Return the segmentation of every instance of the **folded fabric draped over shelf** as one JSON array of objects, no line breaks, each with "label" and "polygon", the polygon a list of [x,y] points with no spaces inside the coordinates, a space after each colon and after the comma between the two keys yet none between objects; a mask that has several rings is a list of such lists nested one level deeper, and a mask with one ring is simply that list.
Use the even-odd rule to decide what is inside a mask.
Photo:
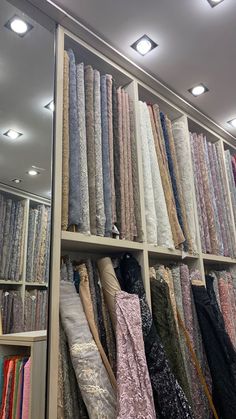
[{"label": "folded fabric draped over shelf", "polygon": [[37,208],[30,208],[29,214],[28,235],[28,240],[26,270],[26,282],[48,283],[49,273],[50,244],[51,215],[51,208],[44,205],[37,205]]},{"label": "folded fabric draped over shelf", "polygon": [[147,239],[149,243],[155,244],[169,248],[179,247],[192,253],[196,252],[196,233],[194,217],[194,208],[193,203],[194,191],[190,180],[192,175],[191,160],[191,156],[186,118],[183,117],[172,124],[168,117],[159,111],[158,105],[148,105],[140,101],[139,103],[141,146],[143,166],[144,192],[147,233]]},{"label": "folded fabric draped over shelf", "polygon": [[0,418],[19,418],[30,419],[30,384],[31,362],[31,358],[24,357],[16,355],[14,356],[0,357],[0,374],[1,378],[0,393]]},{"label": "folded fabric draped over shelf", "polygon": [[22,279],[23,265],[23,260],[26,220],[26,201],[9,198],[3,194],[0,194],[0,278],[3,280],[19,281]]},{"label": "folded fabric draped over shelf", "polygon": [[231,216],[229,198],[227,192],[227,180],[223,168],[223,156],[221,151],[220,144],[208,142],[204,135],[190,134],[195,184],[200,231],[202,250],[205,253],[235,257],[236,255],[236,248],[234,236],[234,230],[233,221]]},{"label": "folded fabric draped over shelf", "polygon": [[74,52],[70,50],[64,54],[63,116],[62,209],[62,230],[75,228],[82,233],[111,237],[113,233],[119,235],[121,239],[142,241],[142,234],[139,193],[139,183],[137,165],[133,103],[127,92],[122,88],[117,89],[111,75],[100,75],[99,71],[82,63],[76,64]]}]

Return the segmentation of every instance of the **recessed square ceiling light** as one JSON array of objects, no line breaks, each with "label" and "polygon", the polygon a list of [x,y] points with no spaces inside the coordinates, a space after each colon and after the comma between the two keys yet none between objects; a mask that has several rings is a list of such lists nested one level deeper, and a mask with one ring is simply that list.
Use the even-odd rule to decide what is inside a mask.
[{"label": "recessed square ceiling light", "polygon": [[192,95],[196,97],[202,95],[202,94],[207,92],[210,90],[203,84],[201,83],[193,87],[188,90]]},{"label": "recessed square ceiling light", "polygon": [[233,119],[229,121],[228,120],[228,124],[229,124],[234,128],[236,128],[236,118]]},{"label": "recessed square ceiling light", "polygon": [[158,46],[158,44],[157,44],[146,35],[144,35],[131,45],[131,47],[143,56]]},{"label": "recessed square ceiling light", "polygon": [[55,108],[53,99],[51,102],[49,102],[46,106],[45,104],[45,108],[53,112]]},{"label": "recessed square ceiling light", "polygon": [[18,138],[23,135],[23,134],[12,129],[10,129],[3,134],[4,135],[14,140]]},{"label": "recessed square ceiling light", "polygon": [[31,176],[36,176],[40,174],[40,172],[35,170],[36,169],[30,169],[31,170],[27,171],[27,174]]},{"label": "recessed square ceiling light", "polygon": [[17,179],[12,179],[12,183],[13,182],[17,184],[21,183],[23,181],[21,179],[15,178]]},{"label": "recessed square ceiling light", "polygon": [[16,15],[9,19],[4,26],[8,29],[14,32],[21,37],[24,37],[33,27],[32,25],[21,18],[18,16]]},{"label": "recessed square ceiling light", "polygon": [[225,0],[208,0],[208,1],[211,6],[211,7],[215,7],[216,6]]}]

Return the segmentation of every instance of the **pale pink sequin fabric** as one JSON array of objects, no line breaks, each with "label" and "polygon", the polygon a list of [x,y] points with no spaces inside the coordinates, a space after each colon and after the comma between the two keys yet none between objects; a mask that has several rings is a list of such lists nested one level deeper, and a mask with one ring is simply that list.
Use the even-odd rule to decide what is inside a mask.
[{"label": "pale pink sequin fabric", "polygon": [[116,329],[117,349],[117,378],[118,394],[117,398],[118,410],[117,419],[155,419],[156,415],[154,406],[153,397],[150,379],[146,362],[143,339],[141,321],[141,317],[139,299],[137,295],[132,295],[121,291],[116,294],[116,307],[117,325]]}]

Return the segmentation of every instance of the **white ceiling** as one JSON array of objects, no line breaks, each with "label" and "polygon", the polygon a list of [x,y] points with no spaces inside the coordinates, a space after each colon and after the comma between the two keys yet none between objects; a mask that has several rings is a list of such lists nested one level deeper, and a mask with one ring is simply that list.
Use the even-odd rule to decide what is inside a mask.
[{"label": "white ceiling", "polygon": [[[20,11],[5,1],[1,0],[0,9],[0,126],[0,181],[11,186],[15,186],[26,191],[43,196],[48,198],[51,188],[51,157],[52,135],[52,113],[43,107],[53,99],[54,55],[54,35],[25,15],[25,19],[33,25],[33,29],[22,39],[3,25],[17,13],[18,17],[23,15]],[[2,134],[10,128],[23,133],[19,139],[13,140],[9,139]],[[39,176],[31,177],[25,173],[34,165],[44,169]],[[10,180],[21,177],[22,181],[21,185],[16,185]]]},{"label": "white ceiling", "polygon": [[[126,56],[163,82],[188,101],[232,134],[236,136],[236,129],[230,127],[226,122],[236,116],[236,0],[225,0],[213,9],[206,0],[119,0],[115,1],[107,0],[55,0],[54,2],[98,34]],[[130,45],[144,34],[149,35],[159,46],[144,58],[131,49]],[[187,90],[201,81],[208,86],[209,92],[196,99]]]}]

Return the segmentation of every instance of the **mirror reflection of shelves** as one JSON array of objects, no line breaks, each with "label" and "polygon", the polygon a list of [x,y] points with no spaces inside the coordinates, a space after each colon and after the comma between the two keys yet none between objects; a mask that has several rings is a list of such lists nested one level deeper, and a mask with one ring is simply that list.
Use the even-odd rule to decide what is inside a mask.
[{"label": "mirror reflection of shelves", "polygon": [[3,334],[8,333],[22,332],[45,329],[47,322],[47,297],[49,262],[50,238],[50,200],[10,187],[0,184],[0,210],[1,214],[0,229],[1,246],[0,251],[0,298]]}]

